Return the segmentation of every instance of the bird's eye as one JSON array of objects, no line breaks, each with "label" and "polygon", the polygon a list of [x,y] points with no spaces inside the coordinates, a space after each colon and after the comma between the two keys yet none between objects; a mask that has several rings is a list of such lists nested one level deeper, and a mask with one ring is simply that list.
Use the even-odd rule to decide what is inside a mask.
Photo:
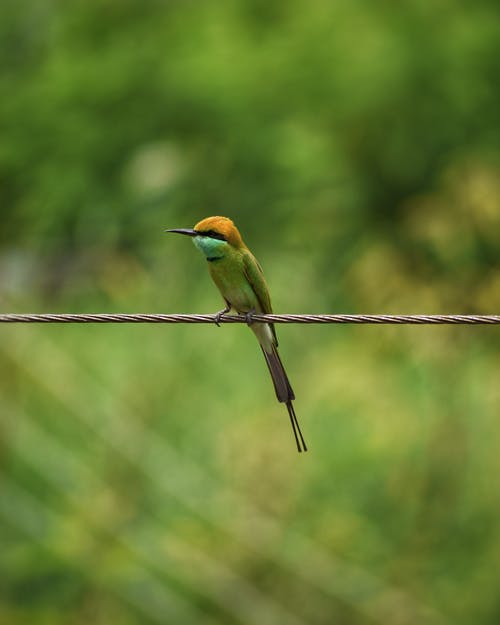
[{"label": "bird's eye", "polygon": [[225,241],[226,240],[225,236],[221,233],[217,232],[213,230],[207,230],[209,231],[202,232],[203,236],[207,236],[207,237]]}]

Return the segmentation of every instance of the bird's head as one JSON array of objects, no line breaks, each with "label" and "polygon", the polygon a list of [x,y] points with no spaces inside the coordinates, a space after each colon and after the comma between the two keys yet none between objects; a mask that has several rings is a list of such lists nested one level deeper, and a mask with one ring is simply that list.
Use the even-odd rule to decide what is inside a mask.
[{"label": "bird's head", "polygon": [[201,250],[209,260],[223,257],[228,246],[239,248],[244,247],[244,243],[238,230],[230,218],[219,216],[215,216],[205,218],[196,224],[193,229],[170,229],[165,231],[182,234],[193,237],[193,241],[197,248]]}]

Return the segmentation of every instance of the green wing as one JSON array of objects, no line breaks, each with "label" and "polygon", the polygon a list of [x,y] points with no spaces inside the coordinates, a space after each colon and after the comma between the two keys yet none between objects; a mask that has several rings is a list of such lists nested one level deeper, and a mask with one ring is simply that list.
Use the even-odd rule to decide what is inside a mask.
[{"label": "green wing", "polygon": [[[269,292],[262,268],[250,251],[245,251],[243,255],[243,260],[244,274],[247,280],[255,294],[259,303],[263,313],[268,314],[273,313]],[[274,324],[269,324],[274,337],[276,346],[278,345]]]}]

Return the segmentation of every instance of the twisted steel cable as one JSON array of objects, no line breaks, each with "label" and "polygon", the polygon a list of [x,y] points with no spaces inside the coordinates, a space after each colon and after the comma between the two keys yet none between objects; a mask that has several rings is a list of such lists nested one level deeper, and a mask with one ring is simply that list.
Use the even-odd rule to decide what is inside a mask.
[{"label": "twisted steel cable", "polygon": [[[319,315],[307,314],[253,314],[251,318],[252,322],[293,323],[308,324],[430,324],[436,325],[447,324],[464,324],[471,325],[500,324],[500,315],[420,315],[350,314]],[[0,323],[188,323],[192,324],[209,323],[217,323],[216,314],[132,314],[128,313],[70,314],[66,313],[58,314],[47,313],[41,314],[7,314],[0,314]],[[243,315],[225,315],[220,318],[219,323],[247,323],[247,317]]]}]

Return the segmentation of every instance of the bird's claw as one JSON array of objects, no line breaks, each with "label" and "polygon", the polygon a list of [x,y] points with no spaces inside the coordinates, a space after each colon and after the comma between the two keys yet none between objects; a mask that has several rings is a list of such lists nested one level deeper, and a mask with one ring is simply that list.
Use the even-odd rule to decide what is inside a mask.
[{"label": "bird's claw", "polygon": [[248,326],[250,326],[254,323],[253,318],[254,310],[253,310],[245,313],[246,322]]},{"label": "bird's claw", "polygon": [[214,316],[214,321],[218,328],[219,326],[220,328],[220,323],[222,316],[223,316],[231,310],[229,309],[231,308],[227,307],[226,308],[222,310],[217,312]]},{"label": "bird's claw", "polygon": [[214,319],[215,325],[218,327],[220,327],[220,321],[224,313],[224,311],[219,311],[219,312],[215,314]]}]

